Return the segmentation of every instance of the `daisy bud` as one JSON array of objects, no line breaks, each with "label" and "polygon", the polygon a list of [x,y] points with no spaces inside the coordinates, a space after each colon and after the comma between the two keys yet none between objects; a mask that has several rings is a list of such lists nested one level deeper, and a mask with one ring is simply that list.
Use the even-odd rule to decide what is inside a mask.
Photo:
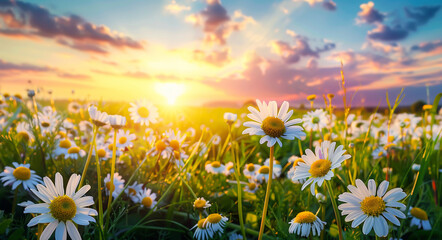
[{"label": "daisy bud", "polygon": [[321,193],[317,193],[316,196],[315,196],[319,203],[325,203],[326,201],[326,196]]},{"label": "daisy bud", "polygon": [[415,171],[419,171],[420,169],[420,164],[413,164],[412,166],[412,170]]},{"label": "daisy bud", "polygon": [[29,98],[33,98],[35,95],[35,91],[30,89],[28,91],[27,89],[27,94]]}]

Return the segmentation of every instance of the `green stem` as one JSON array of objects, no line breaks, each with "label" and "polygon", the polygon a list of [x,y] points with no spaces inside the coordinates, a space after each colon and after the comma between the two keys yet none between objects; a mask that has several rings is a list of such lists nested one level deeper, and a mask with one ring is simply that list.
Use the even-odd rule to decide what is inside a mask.
[{"label": "green stem", "polygon": [[273,145],[270,149],[269,166],[269,175],[266,192],[265,200],[264,205],[261,222],[258,240],[262,240],[266,217],[268,207],[269,199],[269,198],[271,194],[271,186],[273,175],[273,159],[274,151],[274,147]]},{"label": "green stem", "polygon": [[18,185],[14,192],[14,197],[12,205],[12,215],[15,216],[15,212],[17,203],[18,193],[19,186]]},{"label": "green stem", "polygon": [[[100,240],[102,239],[103,227],[103,203],[101,183],[101,168],[99,159],[98,154],[96,142],[96,138],[94,136],[93,142],[93,146],[95,150],[95,156],[97,171],[98,194],[98,202],[99,214],[98,216],[99,220],[98,224],[100,231]],[[97,132],[98,132],[98,128],[96,125],[95,130]]]},{"label": "green stem", "polygon": [[[77,191],[83,186],[83,182],[84,182],[88,167],[89,166],[92,154],[93,146],[96,140],[97,132],[97,128],[95,125],[94,130],[93,143],[90,147],[89,153],[84,167],[83,172],[81,176],[80,182],[78,186]],[[95,152],[95,155],[97,155],[97,152]]]},{"label": "green stem", "polygon": [[111,166],[110,183],[109,196],[108,203],[106,211],[107,212],[106,225],[106,230],[107,228],[109,223],[110,217],[111,208],[112,198],[113,191],[115,187],[114,184],[113,180],[114,180],[115,167],[116,157],[116,144],[117,134],[117,130],[115,127],[114,131],[113,150]]},{"label": "green stem", "polygon": [[339,233],[339,239],[342,240],[343,240],[342,228],[340,215],[338,209],[336,201],[330,181],[325,181],[325,185],[326,184],[330,199],[332,203],[335,215],[335,217],[337,222]]}]

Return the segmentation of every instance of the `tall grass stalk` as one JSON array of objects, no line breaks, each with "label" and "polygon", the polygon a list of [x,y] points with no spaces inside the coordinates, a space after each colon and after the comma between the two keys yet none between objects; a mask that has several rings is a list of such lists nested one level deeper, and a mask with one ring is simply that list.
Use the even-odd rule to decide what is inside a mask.
[{"label": "tall grass stalk", "polygon": [[261,240],[263,236],[263,233],[265,225],[267,210],[268,208],[269,198],[271,194],[271,186],[273,175],[273,163],[274,147],[273,145],[270,149],[269,166],[269,176],[266,191],[264,206],[262,214],[262,216],[260,228],[258,240]]}]

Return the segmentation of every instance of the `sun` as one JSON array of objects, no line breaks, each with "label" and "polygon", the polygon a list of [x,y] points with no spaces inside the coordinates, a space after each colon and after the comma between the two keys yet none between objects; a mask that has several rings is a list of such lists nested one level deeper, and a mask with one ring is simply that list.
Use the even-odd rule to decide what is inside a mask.
[{"label": "sun", "polygon": [[155,84],[155,88],[156,92],[166,98],[167,102],[169,105],[173,105],[178,97],[182,95],[185,91],[185,88],[184,84],[168,82],[166,83],[157,83]]}]

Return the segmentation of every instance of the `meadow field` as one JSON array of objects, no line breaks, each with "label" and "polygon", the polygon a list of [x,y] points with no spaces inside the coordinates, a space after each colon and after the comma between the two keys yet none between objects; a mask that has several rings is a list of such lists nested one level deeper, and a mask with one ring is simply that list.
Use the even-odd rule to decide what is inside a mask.
[{"label": "meadow field", "polygon": [[396,112],[404,95],[389,96],[389,108],[372,112],[359,108],[351,109],[347,106],[339,111],[333,106],[333,95],[324,96],[326,108],[316,108],[312,103],[324,100],[311,94],[305,101],[307,109],[301,110],[293,108],[286,102],[282,103],[257,101],[241,108],[223,108],[156,106],[144,100],[127,103],[110,103],[73,100],[66,102],[48,101],[38,98],[32,90],[25,96],[3,94],[1,101],[0,167],[4,169],[0,176],[0,238],[7,239],[83,239],[274,239],[442,239],[440,136],[442,128],[442,115],[438,112],[439,94],[432,105],[425,105],[418,113]]}]

